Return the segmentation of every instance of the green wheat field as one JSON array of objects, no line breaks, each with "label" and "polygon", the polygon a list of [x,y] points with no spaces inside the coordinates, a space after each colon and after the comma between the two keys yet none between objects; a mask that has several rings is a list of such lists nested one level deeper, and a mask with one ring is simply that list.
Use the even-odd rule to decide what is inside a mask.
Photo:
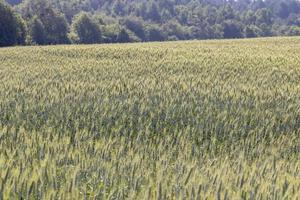
[{"label": "green wheat field", "polygon": [[300,38],[296,37],[213,41],[198,41],[133,44],[52,46],[40,47],[17,47],[0,49],[0,199],[138,199],[155,199],[159,200],[176,199],[300,199]]}]

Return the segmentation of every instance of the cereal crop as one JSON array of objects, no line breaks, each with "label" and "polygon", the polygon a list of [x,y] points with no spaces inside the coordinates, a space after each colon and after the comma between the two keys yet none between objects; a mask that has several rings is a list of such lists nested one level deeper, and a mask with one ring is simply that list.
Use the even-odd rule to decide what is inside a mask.
[{"label": "cereal crop", "polygon": [[98,45],[77,45],[34,47],[16,47],[0,49],[0,199],[172,199],[300,199],[300,37],[295,37],[212,41],[199,41]]}]

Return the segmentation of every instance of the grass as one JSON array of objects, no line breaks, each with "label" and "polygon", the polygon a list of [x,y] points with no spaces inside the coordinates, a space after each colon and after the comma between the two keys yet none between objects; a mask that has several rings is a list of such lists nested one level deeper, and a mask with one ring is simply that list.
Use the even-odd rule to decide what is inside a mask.
[{"label": "grass", "polygon": [[163,43],[33,47],[0,48],[0,199],[268,199],[300,199],[300,37],[238,40],[171,42]]}]

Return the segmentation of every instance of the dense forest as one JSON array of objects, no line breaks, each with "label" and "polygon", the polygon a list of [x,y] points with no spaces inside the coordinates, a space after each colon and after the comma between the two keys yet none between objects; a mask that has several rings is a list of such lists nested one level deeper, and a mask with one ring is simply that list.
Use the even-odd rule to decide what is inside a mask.
[{"label": "dense forest", "polygon": [[242,38],[290,35],[300,35],[300,0],[294,0],[172,0],[22,0],[0,0],[0,46],[21,45],[27,44],[32,45],[60,44],[77,43],[75,44],[138,42],[154,41],[177,40],[204,39]]}]

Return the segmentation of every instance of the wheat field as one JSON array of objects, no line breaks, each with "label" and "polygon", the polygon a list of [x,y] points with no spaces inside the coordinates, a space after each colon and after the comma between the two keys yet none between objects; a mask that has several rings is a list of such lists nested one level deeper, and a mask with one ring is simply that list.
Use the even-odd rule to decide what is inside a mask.
[{"label": "wheat field", "polygon": [[0,53],[0,199],[155,199],[159,200],[174,199],[300,199],[300,37],[295,37],[213,41],[199,41],[98,45],[84,45],[1,48]]}]

